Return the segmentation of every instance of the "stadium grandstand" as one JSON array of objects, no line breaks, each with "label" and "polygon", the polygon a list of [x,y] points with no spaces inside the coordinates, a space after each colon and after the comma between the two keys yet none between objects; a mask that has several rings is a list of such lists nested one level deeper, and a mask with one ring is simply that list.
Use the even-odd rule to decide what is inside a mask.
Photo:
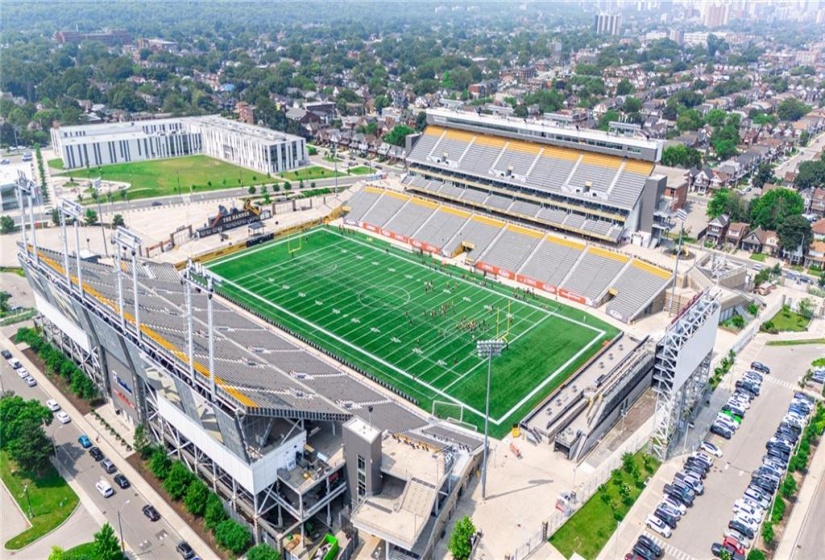
[{"label": "stadium grandstand", "polygon": [[667,213],[660,208],[667,180],[665,176],[652,173],[663,152],[661,142],[577,128],[559,128],[542,121],[496,117],[481,114],[434,109],[426,111],[428,126],[418,138],[407,159],[409,173],[404,182],[407,190],[423,194],[433,199],[449,202],[472,210],[609,243],[624,241],[646,244],[657,239],[660,231],[667,228]]},{"label": "stadium grandstand", "polygon": [[436,539],[444,530],[455,503],[478,464],[481,439],[475,432],[432,418],[393,395],[397,388],[376,385],[311,344],[305,343],[212,294],[197,275],[185,279],[172,265],[156,263],[126,253],[112,265],[82,258],[79,251],[72,254],[20,244],[18,256],[33,291],[39,315],[37,321],[48,341],[78,362],[119,414],[134,425],[145,424],[154,439],[203,478],[253,531],[256,542],[266,541],[292,557],[311,557],[333,535],[344,549],[352,550],[356,528],[384,539],[394,558],[432,558]]},{"label": "stadium grandstand", "polygon": [[569,300],[594,307],[605,305],[605,311],[614,318],[628,323],[662,309],[665,289],[673,278],[671,272],[613,249],[567,238],[534,225],[517,224],[494,218],[479,210],[471,211],[443,201],[439,202],[413,194],[367,186],[348,201],[345,223],[371,231],[418,249],[450,258],[466,253],[466,263],[484,271]]}]

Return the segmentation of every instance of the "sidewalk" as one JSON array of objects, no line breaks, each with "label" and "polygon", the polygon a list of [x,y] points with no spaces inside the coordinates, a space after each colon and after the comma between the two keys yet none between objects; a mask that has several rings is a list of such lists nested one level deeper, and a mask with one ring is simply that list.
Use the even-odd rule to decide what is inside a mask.
[{"label": "sidewalk", "polygon": [[[803,528],[806,523],[809,512],[813,505],[816,494],[817,487],[821,479],[825,474],[825,440],[820,440],[820,443],[808,469],[808,473],[803,483],[796,500],[795,506],[783,532],[783,537],[776,550],[773,558],[791,559],[797,551],[797,547]],[[820,496],[821,500],[825,496]]]},{"label": "sidewalk", "polygon": [[[61,408],[69,413],[74,424],[83,432],[89,434],[101,433],[102,439],[97,445],[103,452],[130,481],[134,489],[153,505],[178,533],[182,539],[187,541],[197,550],[203,560],[220,560],[208,544],[201,539],[176,512],[166,502],[149,483],[145,481],[135,469],[129,464],[124,455],[124,449],[118,443],[115,447],[110,443],[111,437],[96,420],[93,424],[87,417],[82,416],[52,383],[48,377],[35,367],[13,342],[0,333],[0,343],[11,351],[15,358],[19,359],[45,392],[57,401]],[[101,524],[106,521],[104,514],[99,508],[92,506],[93,502],[86,497],[86,493],[72,479],[68,482],[81,498],[82,503],[89,505],[88,512]]]}]

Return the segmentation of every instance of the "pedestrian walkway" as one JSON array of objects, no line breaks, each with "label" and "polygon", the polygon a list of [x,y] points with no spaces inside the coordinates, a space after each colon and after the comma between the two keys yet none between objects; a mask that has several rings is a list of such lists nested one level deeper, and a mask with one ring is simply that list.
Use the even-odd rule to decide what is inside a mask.
[{"label": "pedestrian walkway", "polygon": [[663,540],[657,536],[649,532],[645,532],[645,534],[660,546],[664,550],[667,558],[673,558],[679,560],[697,560],[696,558],[689,554]]},{"label": "pedestrian walkway", "polygon": [[[97,445],[106,457],[110,458],[120,472],[129,479],[135,491],[142,495],[145,500],[153,505],[178,533],[181,538],[185,540],[197,550],[202,560],[220,560],[212,550],[200,537],[135,469],[128,462],[122,453],[122,445],[112,446],[107,439],[101,437],[101,441]],[[83,416],[63,394],[52,384],[51,380],[36,367],[20,350],[16,345],[4,335],[0,334],[0,344],[11,351],[15,358],[19,359],[45,392],[52,398],[71,416],[72,420],[81,431],[88,434],[97,433],[100,424],[92,425],[87,417]],[[88,498],[84,500],[85,491],[70,480],[68,481],[79,495],[84,503],[89,504],[89,512],[101,525],[105,520],[104,514]]]}]

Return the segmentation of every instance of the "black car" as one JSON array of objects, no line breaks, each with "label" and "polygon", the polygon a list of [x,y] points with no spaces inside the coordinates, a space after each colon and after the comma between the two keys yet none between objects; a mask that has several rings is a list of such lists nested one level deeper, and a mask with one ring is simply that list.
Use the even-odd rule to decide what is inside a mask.
[{"label": "black car", "polygon": [[789,461],[791,455],[773,447],[768,449],[767,454],[770,457],[775,457],[781,462],[786,465]]},{"label": "black car", "polygon": [[759,388],[754,384],[749,383],[746,381],[739,380],[741,381],[737,381],[735,385],[737,389],[743,390],[755,396],[759,396],[760,392]]},{"label": "black car", "polygon": [[777,486],[769,480],[760,477],[756,477],[751,480],[751,485],[755,487],[764,492],[772,495],[776,492]]},{"label": "black car", "polygon": [[676,529],[678,521],[675,517],[661,508],[657,508],[654,512],[654,515],[662,521],[668,526],[672,529]]},{"label": "black car", "polygon": [[185,541],[181,541],[175,547],[177,552],[186,560],[190,560],[195,557],[195,553],[191,546]]},{"label": "black car", "polygon": [[694,468],[696,470],[700,470],[706,472],[710,470],[710,466],[705,462],[699,459],[693,457],[689,457],[689,458],[685,460],[685,466]]},{"label": "black car", "polygon": [[637,542],[631,551],[646,560],[656,560],[656,557],[653,551],[642,545],[641,543]]},{"label": "black car", "polygon": [[142,509],[143,514],[149,519],[154,522],[160,520],[160,515],[155,508],[151,505],[145,505]]},{"label": "black car", "polygon": [[661,557],[664,551],[661,546],[660,546],[651,538],[647,535],[643,534],[639,537],[638,541],[651,550],[652,550],[657,557]]},{"label": "black car", "polygon": [[729,440],[732,438],[732,432],[725,427],[719,424],[716,423],[712,424],[710,429],[711,433],[718,435],[723,438]]},{"label": "black car", "polygon": [[707,477],[707,472],[701,471],[695,467],[686,465],[683,469],[683,473],[699,478],[701,481]]},{"label": "black car", "polygon": [[12,355],[10,351],[6,349],[3,349],[0,353],[4,359],[8,360],[12,358]]},{"label": "black car", "polygon": [[693,505],[694,499],[693,495],[669,484],[666,484],[664,488],[664,493],[670,496],[680,496],[681,502],[690,507]]},{"label": "black car", "polygon": [[126,477],[122,474],[118,474],[114,476],[114,480],[119,487],[123,489],[130,487],[130,483]]},{"label": "black car", "polygon": [[736,520],[731,520],[728,525],[728,528],[735,530],[744,535],[749,539],[753,539],[755,533],[749,527],[740,522]]},{"label": "black car", "polygon": [[751,369],[764,374],[770,374],[770,368],[766,365],[760,362],[756,361],[755,361],[751,363]]},{"label": "black car", "polygon": [[93,458],[96,461],[101,461],[104,459],[104,455],[100,449],[95,446],[89,448],[89,453]]}]

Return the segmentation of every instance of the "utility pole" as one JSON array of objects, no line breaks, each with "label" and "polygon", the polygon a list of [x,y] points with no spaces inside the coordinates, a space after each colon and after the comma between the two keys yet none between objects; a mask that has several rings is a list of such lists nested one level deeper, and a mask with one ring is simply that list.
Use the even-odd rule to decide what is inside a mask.
[{"label": "utility pole", "polygon": [[480,358],[487,358],[488,363],[486,388],[485,411],[483,460],[482,477],[482,499],[486,499],[486,482],[488,466],[489,444],[489,416],[490,398],[491,376],[492,358],[500,355],[506,343],[502,340],[495,339],[493,340],[483,340],[477,342],[477,352]]}]

